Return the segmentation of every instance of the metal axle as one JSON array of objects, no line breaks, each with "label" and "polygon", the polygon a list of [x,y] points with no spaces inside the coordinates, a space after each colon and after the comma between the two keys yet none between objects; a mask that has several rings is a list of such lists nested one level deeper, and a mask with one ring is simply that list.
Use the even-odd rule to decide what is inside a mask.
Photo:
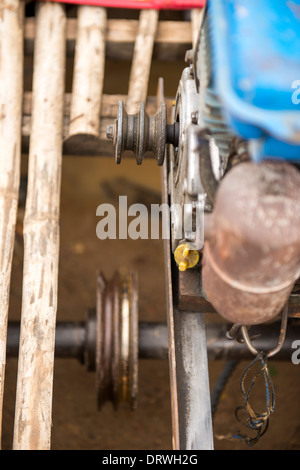
[{"label": "metal axle", "polygon": [[[88,371],[95,371],[96,334],[94,329],[95,325],[95,309],[88,310],[86,321],[76,322],[57,322],[55,345],[55,358],[76,359],[86,366]],[[223,323],[212,323],[206,325],[207,352],[209,360],[247,360],[253,357],[245,344],[232,340],[228,340],[226,336],[230,326]],[[168,356],[168,340],[167,325],[163,323],[139,322],[138,329],[138,359],[161,359],[166,360]],[[281,324],[277,321],[270,325],[253,326],[250,331],[252,336],[261,335],[253,342],[258,350],[270,350],[277,344]],[[293,342],[300,339],[300,323],[295,320],[291,320],[288,326],[287,335],[279,353],[275,356],[275,360],[290,360],[294,349],[292,348]],[[8,322],[7,357],[18,357],[20,328],[19,322]]]}]

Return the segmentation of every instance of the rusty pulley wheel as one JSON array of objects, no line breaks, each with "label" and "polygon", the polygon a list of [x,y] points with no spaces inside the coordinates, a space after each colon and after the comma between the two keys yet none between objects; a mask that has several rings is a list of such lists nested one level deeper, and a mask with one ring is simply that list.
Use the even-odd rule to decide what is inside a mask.
[{"label": "rusty pulley wheel", "polygon": [[115,408],[124,403],[129,404],[132,409],[136,409],[138,385],[138,310],[137,277],[135,272],[123,269],[117,272],[111,281],[107,282],[100,272],[97,278],[97,295],[96,318],[97,337],[96,352],[96,380],[98,409],[106,402],[111,400]]},{"label": "rusty pulley wheel", "polygon": [[139,105],[139,111],[135,114],[127,114],[125,106],[123,102],[119,100],[118,111],[118,115],[114,125],[107,126],[107,138],[112,141],[115,148],[115,160],[117,164],[121,164],[121,157],[127,149],[134,152],[138,166],[142,163],[145,154],[149,152],[153,154],[159,166],[163,164],[164,160],[166,144],[178,145],[179,123],[167,124],[167,108],[165,103],[161,103],[159,108],[154,116],[149,116],[145,109],[145,105],[142,101]]}]

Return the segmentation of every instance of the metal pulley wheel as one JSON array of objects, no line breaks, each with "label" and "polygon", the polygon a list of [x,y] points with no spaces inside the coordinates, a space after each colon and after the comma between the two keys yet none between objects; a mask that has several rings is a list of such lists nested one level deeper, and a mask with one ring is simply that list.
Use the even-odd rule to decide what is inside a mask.
[{"label": "metal pulley wheel", "polygon": [[115,148],[115,160],[117,164],[121,163],[121,157],[125,151],[129,150],[134,152],[138,166],[142,163],[144,156],[147,152],[153,153],[158,165],[161,166],[164,160],[166,143],[170,143],[177,146],[179,128],[178,123],[167,125],[167,110],[165,102],[161,104],[155,115],[149,116],[146,112],[144,102],[139,103],[139,111],[135,114],[127,114],[123,101],[119,101],[118,114],[115,124],[107,127],[107,138],[112,141]]},{"label": "metal pulley wheel", "polygon": [[122,403],[129,404],[132,409],[136,408],[138,385],[138,309],[137,278],[136,273],[128,270],[119,270],[108,283],[100,272],[97,279],[96,330],[97,334],[96,355],[96,377],[97,399],[99,409],[106,401],[112,401],[115,408]]}]

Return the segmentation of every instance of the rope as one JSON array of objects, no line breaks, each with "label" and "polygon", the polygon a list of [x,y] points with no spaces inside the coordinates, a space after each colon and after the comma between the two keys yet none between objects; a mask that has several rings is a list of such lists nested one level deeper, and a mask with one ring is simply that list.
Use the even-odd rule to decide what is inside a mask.
[{"label": "rope", "polygon": [[[237,439],[244,442],[251,447],[257,443],[267,430],[270,416],[273,412],[275,407],[275,396],[273,383],[269,371],[267,353],[265,352],[259,352],[255,358],[245,369],[241,377],[240,386],[243,398],[243,405],[236,408],[235,414],[238,421],[251,431],[256,431],[256,435],[251,437],[245,433],[239,432],[235,434],[221,435],[215,436],[219,439],[227,439],[232,440]],[[265,411],[261,413],[254,410],[250,403],[250,399],[255,383],[260,375],[263,375],[266,397],[266,407]],[[252,368],[259,363],[258,369],[252,379],[248,388],[246,388],[245,383],[247,377]],[[243,423],[240,417],[242,411],[246,414],[246,421]]]},{"label": "rope", "polygon": [[[244,399],[244,402],[242,406],[237,407],[235,414],[239,422],[242,422],[239,416],[241,411],[245,412],[247,416],[245,426],[249,429],[257,431],[256,437],[250,437],[245,434],[239,433],[232,437],[243,440],[247,445],[252,446],[257,443],[266,431],[268,427],[270,415],[273,413],[275,406],[275,396],[273,383],[269,372],[267,354],[264,352],[260,352],[252,362],[247,366],[242,375],[240,384],[242,395]],[[266,410],[261,413],[254,410],[250,404],[250,397],[257,379],[262,374],[264,380],[266,397]],[[248,388],[245,388],[245,381],[248,374],[252,367],[256,365],[259,362],[259,367],[252,379]]]}]

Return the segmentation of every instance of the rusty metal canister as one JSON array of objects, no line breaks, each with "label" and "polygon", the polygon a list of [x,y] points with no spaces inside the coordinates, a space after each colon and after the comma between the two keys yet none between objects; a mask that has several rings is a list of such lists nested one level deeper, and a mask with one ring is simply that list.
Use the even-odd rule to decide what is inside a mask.
[{"label": "rusty metal canister", "polygon": [[217,192],[214,209],[211,215],[209,236],[205,243],[203,254],[203,269],[202,274],[203,288],[208,299],[219,313],[229,321],[249,325],[263,323],[278,315],[287,301],[294,284],[300,274],[300,173],[292,164],[281,161],[266,161],[261,163],[248,162],[239,164],[228,172],[221,182]]}]

